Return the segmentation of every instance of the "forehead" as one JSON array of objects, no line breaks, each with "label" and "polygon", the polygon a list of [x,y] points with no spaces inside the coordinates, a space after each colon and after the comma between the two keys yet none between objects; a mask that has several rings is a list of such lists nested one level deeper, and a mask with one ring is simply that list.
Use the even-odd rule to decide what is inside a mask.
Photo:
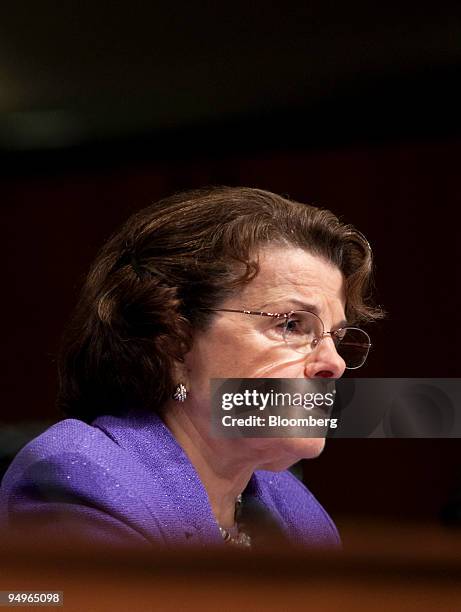
[{"label": "forehead", "polygon": [[259,252],[259,273],[241,292],[240,297],[245,303],[245,307],[260,309],[275,302],[282,303],[292,299],[313,304],[321,311],[334,311],[334,314],[344,313],[345,305],[345,295],[344,278],[340,270],[335,266],[322,258],[311,254],[300,248],[294,247],[267,247]]}]

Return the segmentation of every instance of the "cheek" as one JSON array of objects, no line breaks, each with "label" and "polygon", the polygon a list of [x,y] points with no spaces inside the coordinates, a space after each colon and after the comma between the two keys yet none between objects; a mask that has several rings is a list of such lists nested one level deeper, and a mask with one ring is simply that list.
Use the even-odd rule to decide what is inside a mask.
[{"label": "cheek", "polygon": [[304,358],[287,351],[285,347],[274,347],[273,343],[265,337],[255,333],[238,330],[231,334],[227,329],[218,331],[210,337],[198,340],[187,359],[187,365],[193,378],[200,379],[208,384],[209,378],[304,378]]},{"label": "cheek", "polygon": [[256,364],[257,366],[254,372],[247,377],[272,378],[305,378],[305,367],[304,360],[296,356],[295,358],[286,354],[282,354],[274,358],[267,359],[267,354],[265,357],[265,362],[261,359],[260,363]]},{"label": "cheek", "polygon": [[291,360],[286,356],[276,358],[266,351],[258,354],[247,350],[232,354],[228,353],[224,354],[213,361],[209,368],[209,373],[215,372],[209,377],[236,378],[305,378],[304,361],[300,361],[298,358]]}]

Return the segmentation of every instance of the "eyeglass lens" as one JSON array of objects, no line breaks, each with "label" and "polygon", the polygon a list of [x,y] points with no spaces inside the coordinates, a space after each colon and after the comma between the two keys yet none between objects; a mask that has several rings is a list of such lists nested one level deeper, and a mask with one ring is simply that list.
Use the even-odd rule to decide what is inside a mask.
[{"label": "eyeglass lens", "polygon": [[[313,351],[322,337],[324,331],[322,322],[315,314],[304,311],[295,311],[287,320],[284,329],[284,340],[288,344],[296,351],[305,354],[307,354]],[[332,333],[332,338],[334,342],[338,353],[344,361],[348,369],[354,369],[360,367],[366,361],[370,346],[370,339],[367,333],[360,329],[351,327],[342,329]]]}]

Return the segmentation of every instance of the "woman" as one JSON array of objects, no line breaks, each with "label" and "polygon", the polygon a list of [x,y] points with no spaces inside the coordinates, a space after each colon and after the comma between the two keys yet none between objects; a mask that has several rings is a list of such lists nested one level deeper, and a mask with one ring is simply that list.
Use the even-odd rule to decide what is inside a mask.
[{"label": "woman", "polygon": [[[371,274],[371,250],[365,238],[350,226],[342,224],[331,212],[291,201],[263,190],[221,187],[184,193],[170,197],[136,214],[103,247],[89,273],[76,310],[65,336],[59,363],[59,405],[67,417],[28,444],[17,456],[3,479],[1,493],[3,520],[13,531],[33,522],[35,533],[63,538],[78,535],[90,542],[179,545],[184,544],[253,546],[265,537],[314,546],[337,546],[340,540],[331,519],[306,488],[287,469],[299,460],[317,457],[325,444],[322,438],[215,438],[210,435],[210,378],[290,378],[341,377],[346,367],[359,367],[366,358],[370,342],[366,333],[353,360],[342,342],[349,325],[378,318],[381,312],[365,301]],[[315,329],[314,340],[292,343],[293,331],[305,318]]]}]

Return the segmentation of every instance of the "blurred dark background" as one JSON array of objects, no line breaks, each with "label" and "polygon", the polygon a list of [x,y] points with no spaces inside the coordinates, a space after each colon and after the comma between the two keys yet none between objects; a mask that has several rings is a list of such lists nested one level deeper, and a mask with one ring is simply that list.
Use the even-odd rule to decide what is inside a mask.
[{"label": "blurred dark background", "polygon": [[[0,418],[0,474],[21,444],[59,416],[55,408],[55,357],[59,338],[90,262],[105,239],[134,211],[177,190],[213,184],[240,185],[263,188],[331,209],[366,234],[375,252],[377,300],[390,313],[387,319],[368,330],[375,345],[362,377],[460,377],[460,298],[458,263],[460,259],[461,153],[460,91],[461,45],[461,5],[457,3],[401,3],[393,7],[371,3],[162,3],[132,2],[120,5],[96,0],[90,3],[15,2],[0,21],[0,181],[3,254],[2,407]],[[457,440],[412,440],[330,440],[322,457],[304,465],[305,481],[341,526],[341,520],[440,521],[445,515],[458,522],[458,490],[461,483],[461,443]]]}]

